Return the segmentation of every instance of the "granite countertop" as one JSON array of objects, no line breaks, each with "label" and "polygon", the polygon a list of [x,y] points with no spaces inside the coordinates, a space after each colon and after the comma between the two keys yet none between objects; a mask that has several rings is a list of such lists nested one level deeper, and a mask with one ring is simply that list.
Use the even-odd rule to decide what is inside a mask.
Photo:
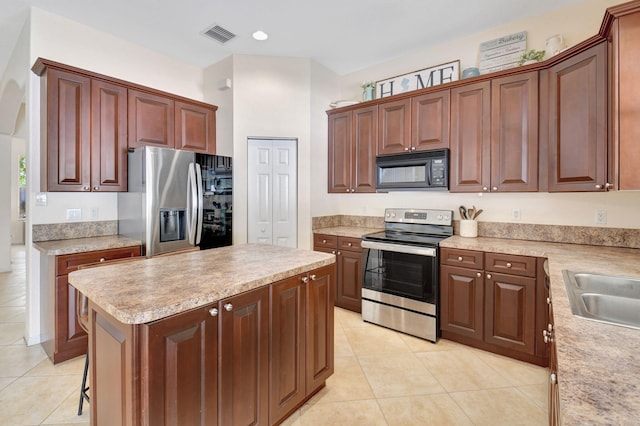
[{"label": "granite countertop", "polygon": [[246,244],[146,259],[76,271],[69,274],[69,282],[91,300],[119,321],[128,324],[139,324],[153,321],[212,303],[224,298],[266,285],[314,269],[335,263],[335,256],[331,254],[269,245]]},{"label": "granite countertop", "polygon": [[492,238],[466,238],[455,236],[442,241],[439,247],[445,247],[530,256],[547,258],[550,277],[550,286],[554,315],[558,362],[558,380],[560,392],[560,412],[564,425],[603,424],[637,424],[640,413],[640,330],[590,321],[574,316],[571,312],[562,274],[563,269],[602,274],[640,277],[640,249],[635,249],[539,242]]},{"label": "granite countertop", "polygon": [[80,238],[34,242],[33,246],[42,253],[53,256],[103,250],[136,246],[142,245],[142,241],[118,235],[105,236],[86,238]]},{"label": "granite countertop", "polygon": [[364,235],[379,232],[384,231],[384,228],[374,228],[358,227],[340,226],[335,227],[315,229],[313,231],[314,234],[323,234],[339,236],[347,237],[360,238]]}]

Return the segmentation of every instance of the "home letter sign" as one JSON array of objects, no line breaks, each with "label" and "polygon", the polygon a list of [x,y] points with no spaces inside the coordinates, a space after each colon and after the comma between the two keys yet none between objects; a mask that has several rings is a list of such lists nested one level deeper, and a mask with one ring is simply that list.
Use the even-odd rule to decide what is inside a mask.
[{"label": "home letter sign", "polygon": [[421,89],[459,80],[459,60],[452,62],[394,77],[376,82],[376,98],[381,98]]}]

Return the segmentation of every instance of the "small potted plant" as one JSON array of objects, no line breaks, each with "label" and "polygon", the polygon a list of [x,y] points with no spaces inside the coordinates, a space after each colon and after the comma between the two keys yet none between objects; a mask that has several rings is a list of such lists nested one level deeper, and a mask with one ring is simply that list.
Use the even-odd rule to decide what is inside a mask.
[{"label": "small potted plant", "polygon": [[531,64],[542,60],[545,54],[545,50],[536,50],[530,49],[532,50],[526,50],[521,56],[518,63],[519,66]]},{"label": "small potted plant", "polygon": [[369,81],[365,81],[367,82],[363,82],[362,86],[363,90],[363,100],[366,101],[373,100],[374,98],[375,82]]}]

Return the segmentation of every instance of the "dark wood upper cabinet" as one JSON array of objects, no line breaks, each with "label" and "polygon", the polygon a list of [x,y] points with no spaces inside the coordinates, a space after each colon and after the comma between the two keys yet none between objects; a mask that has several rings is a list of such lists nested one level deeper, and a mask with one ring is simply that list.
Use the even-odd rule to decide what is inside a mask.
[{"label": "dark wood upper cabinet", "polygon": [[411,150],[414,151],[449,148],[450,122],[450,90],[446,90],[438,92],[431,93],[411,98]]},{"label": "dark wood upper cabinet", "polygon": [[411,100],[407,98],[395,101],[387,102],[383,103],[378,106],[378,149],[377,151],[379,155],[390,154],[409,151],[411,150]]},{"label": "dark wood upper cabinet", "polygon": [[174,100],[170,98],[137,90],[130,89],[128,94],[129,100],[128,117],[129,131],[128,146],[136,148],[148,145],[170,148],[175,148],[174,127]]},{"label": "dark wood upper cabinet", "polygon": [[638,77],[638,71],[640,64],[637,53],[640,49],[640,2],[621,4],[608,9],[606,14],[604,27],[609,40],[608,49],[610,67],[609,72],[610,77],[609,94],[610,115],[609,124],[609,177],[608,181],[621,190],[640,190],[640,173],[638,173],[638,164],[640,164],[640,110],[638,106],[638,93],[640,93],[640,81]]},{"label": "dark wood upper cabinet", "polygon": [[541,89],[547,90],[549,122],[548,131],[548,180],[549,192],[564,191],[597,191],[606,189],[607,177],[607,62],[606,43],[602,42],[549,68],[548,86]]},{"label": "dark wood upper cabinet", "polygon": [[41,190],[54,191],[91,191],[91,124],[90,120],[91,94],[91,82],[90,78],[61,70],[48,68],[42,78],[42,95],[47,97],[41,102],[44,107],[41,118],[44,124],[42,135],[46,139],[42,150],[43,164],[46,168],[46,173],[42,173]]},{"label": "dark wood upper cabinet", "polygon": [[352,163],[351,159],[352,145],[351,141],[352,135],[352,112],[349,111],[336,114],[330,114],[328,118],[328,124],[329,132],[328,141],[329,157],[328,172],[329,181],[328,193],[348,193],[351,189],[351,173]]},{"label": "dark wood upper cabinet", "polygon": [[328,193],[368,193],[375,192],[375,160],[376,152],[378,108],[374,106],[335,114],[329,114],[328,118],[329,134],[328,144],[329,153],[328,172],[329,182]]},{"label": "dark wood upper cabinet", "polygon": [[492,192],[522,191],[538,191],[538,71],[528,73],[493,79],[491,83],[491,187]]},{"label": "dark wood upper cabinet", "polygon": [[490,186],[490,166],[491,96],[491,84],[490,80],[451,89],[451,133],[450,174],[449,183],[451,192],[479,192],[488,191]]},{"label": "dark wood upper cabinet", "polygon": [[91,80],[91,115],[92,119],[91,128],[91,191],[107,192],[112,191],[127,191],[127,89],[122,86],[98,80]]},{"label": "dark wood upper cabinet", "polygon": [[175,101],[175,148],[189,150],[210,154],[215,154],[216,148],[216,109],[190,103],[179,101]]}]

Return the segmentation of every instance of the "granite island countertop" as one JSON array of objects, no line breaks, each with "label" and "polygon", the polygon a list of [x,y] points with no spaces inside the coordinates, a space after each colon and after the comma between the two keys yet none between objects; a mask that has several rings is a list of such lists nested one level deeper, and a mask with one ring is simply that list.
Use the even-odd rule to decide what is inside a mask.
[{"label": "granite island countertop", "polygon": [[104,236],[84,238],[78,238],[59,240],[42,241],[33,243],[34,248],[46,255],[50,255],[55,256],[60,255],[80,253],[136,246],[142,245],[142,241],[119,235],[112,235],[110,236]]},{"label": "granite island countertop", "polygon": [[219,300],[324,266],[335,263],[335,256],[331,254],[269,245],[245,244],[212,249],[138,260],[76,271],[69,274],[69,282],[89,299],[119,321],[126,324],[138,324],[150,322],[215,302]]},{"label": "granite island countertop", "polygon": [[640,414],[640,330],[586,320],[572,315],[567,295],[562,272],[564,269],[601,274],[640,277],[640,249],[635,249],[539,242],[481,237],[477,238],[466,238],[455,236],[440,242],[440,247],[445,247],[548,258],[550,288],[554,315],[558,362],[558,380],[560,392],[560,413],[564,425],[605,424],[637,424]]}]

